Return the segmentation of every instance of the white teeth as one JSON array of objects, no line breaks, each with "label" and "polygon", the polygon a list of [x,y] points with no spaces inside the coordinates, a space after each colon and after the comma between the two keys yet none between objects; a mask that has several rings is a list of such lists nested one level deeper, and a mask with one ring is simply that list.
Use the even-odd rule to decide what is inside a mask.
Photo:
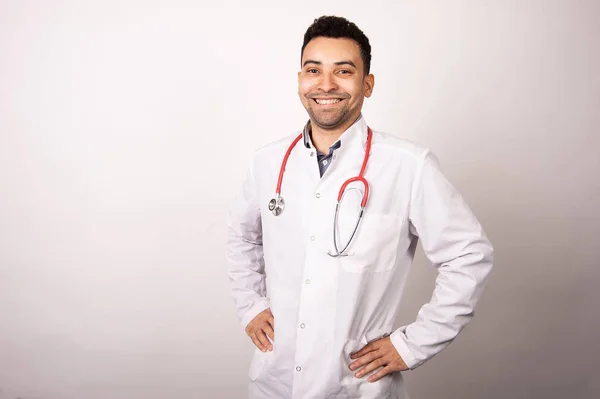
[{"label": "white teeth", "polygon": [[333,104],[337,103],[341,101],[340,99],[315,99],[316,102],[321,105]]}]

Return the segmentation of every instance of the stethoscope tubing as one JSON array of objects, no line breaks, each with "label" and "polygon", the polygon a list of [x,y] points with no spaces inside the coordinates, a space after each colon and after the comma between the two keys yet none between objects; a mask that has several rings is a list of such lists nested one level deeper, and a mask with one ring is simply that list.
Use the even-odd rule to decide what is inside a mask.
[{"label": "stethoscope tubing", "polygon": [[287,150],[281,165],[278,181],[276,189],[276,193],[277,197],[280,197],[281,189],[283,178],[284,172],[287,165],[287,162],[292,150],[300,140],[302,138],[303,134],[302,133],[298,136],[297,136]]},{"label": "stethoscope tubing", "polygon": [[[346,180],[341,187],[339,193],[335,211],[333,233],[335,253],[328,252],[329,255],[333,257],[348,256],[343,254],[351,243],[357,231],[365,210],[369,196],[369,186],[368,181],[363,177],[370,157],[370,153],[372,138],[372,130],[368,128],[365,154],[359,175]],[[340,206],[345,192],[348,185],[357,181],[361,182],[364,187],[364,191],[361,203],[361,208],[353,231],[348,241],[341,251],[339,250],[337,232],[337,224]],[[275,216],[281,215],[286,204],[281,196],[281,188],[284,174],[289,157],[293,149],[304,135],[301,132],[294,140],[288,148],[284,157],[281,165],[276,188],[276,197],[269,202],[269,208]]]}]

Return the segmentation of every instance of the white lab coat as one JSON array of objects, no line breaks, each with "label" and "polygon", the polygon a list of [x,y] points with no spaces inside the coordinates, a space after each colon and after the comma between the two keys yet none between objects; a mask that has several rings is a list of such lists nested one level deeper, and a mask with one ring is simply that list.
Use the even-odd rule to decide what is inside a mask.
[{"label": "white lab coat", "polygon": [[[274,398],[315,399],[332,398],[407,399],[401,372],[389,375],[374,383],[356,378],[348,368],[351,353],[358,350],[370,341],[389,334],[393,344],[410,369],[416,368],[446,347],[470,320],[492,264],[492,247],[479,223],[461,196],[440,171],[430,150],[394,136],[374,131],[370,159],[364,176],[370,184],[369,201],[362,221],[346,257],[333,258],[327,254],[333,247],[333,219],[339,190],[345,180],[358,174],[364,158],[367,128],[364,118],[360,119],[341,136],[341,145],[324,176],[320,178],[315,148],[306,148],[301,141],[292,150],[284,176],[281,194],[287,204],[283,213],[275,217],[268,209],[268,202],[274,195],[283,156],[296,134],[275,142],[256,151],[242,189],[229,214],[226,248],[232,293],[243,328],[259,313],[270,306],[275,322],[274,351],[265,353],[256,349],[249,368],[249,391],[251,399]],[[426,255],[439,272],[431,300],[421,308],[414,323],[398,327],[396,317],[419,237]],[[343,203],[339,222],[342,245],[353,229],[361,197],[362,185],[352,183]]]}]

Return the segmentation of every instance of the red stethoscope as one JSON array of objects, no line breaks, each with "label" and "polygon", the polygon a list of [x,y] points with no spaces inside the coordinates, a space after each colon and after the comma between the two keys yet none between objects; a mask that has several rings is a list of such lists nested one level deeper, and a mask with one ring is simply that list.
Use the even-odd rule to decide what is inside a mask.
[{"label": "red stethoscope", "polygon": [[[372,137],[372,131],[369,127],[368,129],[365,153],[363,163],[359,175],[346,180],[341,187],[339,193],[335,211],[333,231],[335,252],[329,252],[328,254],[333,257],[348,256],[344,253],[350,245],[355,235],[363,216],[368,199],[369,193],[369,185],[364,177],[364,173],[369,159]],[[340,252],[338,244],[337,230],[339,209],[348,185],[356,181],[362,182],[364,188],[364,192],[362,196],[361,207],[353,232],[345,246],[344,245]],[[284,173],[291,151],[304,135],[300,134],[292,143],[287,150],[281,166],[276,191],[276,196],[269,201],[268,208],[275,216],[279,216],[283,211],[285,207],[285,203],[281,195],[281,186]]]}]

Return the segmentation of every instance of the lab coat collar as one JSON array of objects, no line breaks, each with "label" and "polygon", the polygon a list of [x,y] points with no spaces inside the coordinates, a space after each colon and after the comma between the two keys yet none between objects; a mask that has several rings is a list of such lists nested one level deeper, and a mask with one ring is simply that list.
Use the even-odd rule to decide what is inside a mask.
[{"label": "lab coat collar", "polygon": [[[347,148],[353,146],[357,142],[362,144],[363,148],[366,148],[366,143],[368,127],[365,120],[361,114],[357,120],[340,136],[339,140],[343,146]],[[310,120],[305,125],[303,131],[303,139],[304,147],[308,149],[315,149],[310,136],[311,132],[311,125]]]}]

